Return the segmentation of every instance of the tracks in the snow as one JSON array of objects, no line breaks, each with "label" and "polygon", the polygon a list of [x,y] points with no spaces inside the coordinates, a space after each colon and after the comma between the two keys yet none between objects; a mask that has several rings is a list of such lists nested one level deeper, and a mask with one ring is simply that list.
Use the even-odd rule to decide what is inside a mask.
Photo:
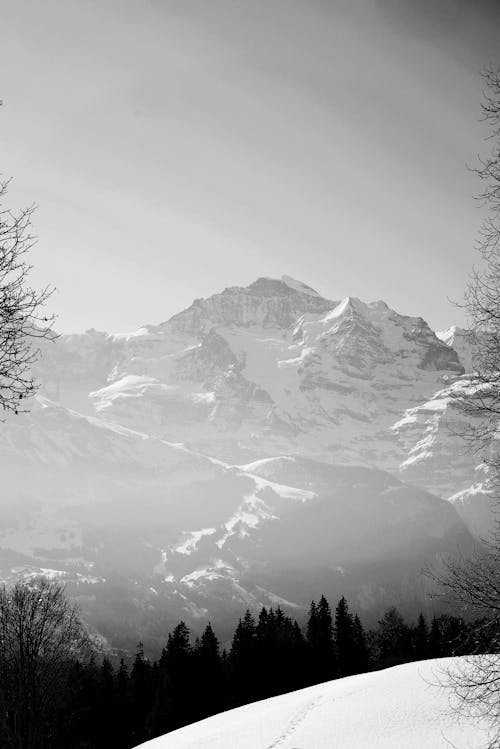
[{"label": "tracks in the snow", "polygon": [[[296,731],[312,713],[315,709],[327,703],[336,703],[339,699],[339,695],[332,695],[327,692],[318,695],[296,711],[279,734],[265,749],[278,749],[284,745],[287,740],[291,738]],[[370,687],[368,685],[361,689],[359,687],[342,693],[340,699],[344,699],[354,694],[360,694],[364,692],[369,691]],[[294,747],[294,749],[299,749],[299,747]]]},{"label": "tracks in the snow", "polygon": [[294,734],[297,729],[323,700],[323,695],[320,695],[298,710],[294,714],[280,733],[265,749],[276,749],[281,746]]}]

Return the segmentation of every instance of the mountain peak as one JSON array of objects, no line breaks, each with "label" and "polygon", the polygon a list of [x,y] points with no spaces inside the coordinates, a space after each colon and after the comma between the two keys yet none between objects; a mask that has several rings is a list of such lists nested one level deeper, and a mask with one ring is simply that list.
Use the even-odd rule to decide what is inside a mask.
[{"label": "mountain peak", "polygon": [[385,305],[383,309],[388,309],[386,304],[379,302],[368,304],[353,296],[346,296],[330,311],[327,314],[328,320],[347,315],[357,315],[367,316],[371,310],[378,307],[381,304]]},{"label": "mountain peak", "polygon": [[185,332],[197,336],[203,335],[213,326],[233,326],[246,327],[257,325],[268,327],[288,328],[296,322],[299,317],[305,313],[323,314],[334,307],[339,303],[325,299],[309,286],[288,276],[284,276],[280,279],[265,277],[260,277],[247,287],[227,287],[221,293],[215,294],[205,299],[196,299],[190,307],[171,318],[165,325],[175,328],[179,332]]},{"label": "mountain peak", "polygon": [[460,327],[456,325],[451,325],[448,329],[436,332],[436,336],[441,340],[447,344],[452,345],[455,337],[464,337],[471,336],[471,333],[465,329]]},{"label": "mountain peak", "polygon": [[265,277],[260,277],[246,288],[246,291],[258,296],[274,296],[278,297],[287,296],[298,294],[304,295],[318,299],[323,299],[314,289],[306,284],[287,275],[284,275],[279,278]]},{"label": "mountain peak", "polygon": [[280,280],[289,287],[301,293],[316,297],[320,297],[319,293],[311,287],[303,282],[293,278],[293,277],[286,275],[282,275]]}]

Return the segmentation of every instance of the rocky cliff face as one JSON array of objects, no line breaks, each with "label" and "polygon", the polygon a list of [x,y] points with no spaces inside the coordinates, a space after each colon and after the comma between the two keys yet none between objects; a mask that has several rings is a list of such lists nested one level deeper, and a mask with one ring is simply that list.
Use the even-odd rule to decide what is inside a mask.
[{"label": "rocky cliff face", "polygon": [[302,313],[320,313],[328,311],[335,303],[322,298],[314,290],[285,276],[281,279],[260,278],[246,288],[236,287],[226,288],[222,293],[213,295],[207,299],[198,299],[187,309],[172,318],[162,327],[183,334],[200,336],[213,326],[239,326],[243,327],[260,326],[264,328],[280,328],[285,329],[291,326]]}]

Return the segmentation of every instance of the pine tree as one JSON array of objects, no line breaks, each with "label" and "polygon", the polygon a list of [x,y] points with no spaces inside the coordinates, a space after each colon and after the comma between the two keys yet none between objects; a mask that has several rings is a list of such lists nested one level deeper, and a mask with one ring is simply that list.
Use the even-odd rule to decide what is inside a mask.
[{"label": "pine tree", "polygon": [[263,698],[280,694],[304,685],[304,643],[300,629],[279,606],[276,610],[263,608],[260,613],[256,630],[257,664],[261,676],[259,697]]},{"label": "pine tree", "polygon": [[355,653],[356,647],[354,631],[354,621],[352,616],[349,612],[347,601],[343,595],[337,604],[335,616],[335,649],[337,669],[338,675],[342,677],[355,673],[356,668],[355,659]]},{"label": "pine tree", "polygon": [[56,731],[57,739],[54,745],[63,747],[77,745],[85,746],[92,743],[95,737],[93,727],[97,701],[96,695],[98,674],[95,662],[92,658],[89,663],[84,664],[78,661],[73,662],[65,688],[66,701],[58,718]]},{"label": "pine tree", "polygon": [[167,683],[171,688],[172,694],[172,706],[170,726],[170,730],[183,726],[190,722],[192,710],[190,695],[193,674],[192,661],[192,650],[190,642],[190,630],[182,620],[174,629],[168,640],[166,652],[166,661]]},{"label": "pine tree", "polygon": [[435,615],[432,620],[429,638],[429,656],[432,658],[436,658],[442,656],[442,642],[441,633],[438,621]]},{"label": "pine tree", "polygon": [[310,609],[307,627],[307,640],[310,652],[310,683],[317,683],[334,678],[335,674],[335,660],[333,636],[333,625],[330,607],[326,599],[323,595],[318,604],[312,603]]},{"label": "pine tree", "polygon": [[354,668],[353,673],[364,673],[369,670],[370,662],[370,652],[366,635],[359,617],[356,613],[354,620],[354,624],[353,628],[355,647]]},{"label": "pine tree", "polygon": [[146,720],[147,733],[149,738],[154,738],[162,735],[171,730],[174,723],[173,719],[174,705],[172,682],[166,669],[159,666],[159,671],[157,684],[150,711]]},{"label": "pine tree", "polygon": [[100,667],[97,682],[97,694],[95,724],[99,747],[110,747],[114,745],[116,718],[116,708],[114,674],[113,667],[109,659],[105,657]]},{"label": "pine tree", "polygon": [[429,636],[427,624],[422,613],[420,613],[417,623],[413,633],[415,657],[418,660],[426,659],[429,655]]},{"label": "pine tree", "polygon": [[116,741],[117,747],[124,747],[129,745],[131,741],[131,718],[130,714],[131,710],[130,697],[130,680],[127,666],[122,657],[116,677],[116,685],[115,689],[116,697],[116,712],[117,716],[116,725]]},{"label": "pine tree", "polygon": [[306,630],[306,636],[308,644],[313,648],[317,645],[319,636],[319,628],[318,613],[316,604],[313,600],[310,605],[309,612],[308,620]]},{"label": "pine tree", "polygon": [[219,643],[210,623],[208,623],[200,638],[195,645],[194,652],[194,676],[195,708],[198,720],[221,711],[225,705],[225,690],[223,669]]},{"label": "pine tree", "polygon": [[229,668],[231,684],[232,700],[233,706],[245,704],[259,698],[259,689],[261,680],[261,675],[258,670],[257,653],[256,628],[255,621],[250,611],[247,610],[243,619],[240,619],[235,631],[229,656]]},{"label": "pine tree", "polygon": [[152,671],[150,663],[145,657],[143,644],[139,643],[132,668],[130,680],[131,689],[132,731],[132,737],[134,742],[138,744],[146,740],[148,737],[146,729],[146,719],[150,711],[153,698]]},{"label": "pine tree", "polygon": [[298,622],[294,619],[293,626],[292,642],[293,644],[293,660],[295,668],[292,690],[303,688],[308,685],[308,655],[307,644]]}]

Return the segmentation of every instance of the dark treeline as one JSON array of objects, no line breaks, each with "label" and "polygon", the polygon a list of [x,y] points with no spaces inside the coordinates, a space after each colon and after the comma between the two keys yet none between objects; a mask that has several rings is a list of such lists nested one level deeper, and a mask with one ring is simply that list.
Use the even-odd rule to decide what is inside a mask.
[{"label": "dark treeline", "polygon": [[52,733],[52,740],[47,746],[68,749],[124,749],[224,710],[332,679],[420,659],[488,650],[487,637],[482,643],[478,637],[481,627],[469,625],[457,617],[442,615],[428,623],[421,614],[416,623],[408,624],[395,607],[388,609],[374,630],[365,631],[358,616],[351,613],[344,597],[339,601],[334,612],[323,596],[319,602],[311,604],[305,631],[280,609],[262,609],[256,619],[248,610],[235,629],[229,651],[222,650],[212,627],[208,624],[200,637],[192,643],[188,627],[181,621],[170,634],[159,659],[155,661],[148,660],[140,644],[130,667],[123,660],[114,666],[107,657],[99,663],[92,659],[85,664],[76,661],[71,667],[60,717]]}]

